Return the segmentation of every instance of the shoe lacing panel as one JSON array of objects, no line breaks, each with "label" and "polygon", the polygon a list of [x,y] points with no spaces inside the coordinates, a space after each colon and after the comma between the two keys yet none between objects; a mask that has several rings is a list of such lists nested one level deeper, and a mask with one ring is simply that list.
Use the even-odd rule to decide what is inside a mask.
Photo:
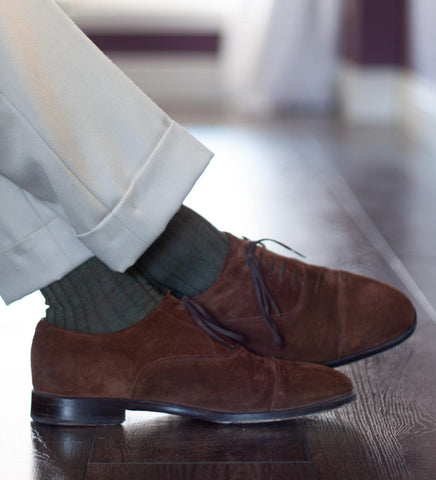
[{"label": "shoe lacing panel", "polygon": [[[288,246],[278,241],[272,239],[266,238],[255,241],[250,241],[245,238],[248,242],[245,250],[246,260],[246,264],[250,270],[256,297],[263,316],[273,335],[274,340],[277,346],[283,347],[283,339],[271,315],[272,308],[279,317],[280,315],[280,310],[266,286],[261,267],[263,256],[261,251],[259,256],[260,262],[255,255],[255,250],[258,245],[265,248],[264,242],[269,241],[273,242],[305,259],[305,256]],[[295,266],[291,287],[293,290],[298,279],[298,270]],[[282,282],[287,268],[287,264],[285,259],[280,274],[280,280]],[[275,265],[275,260],[273,257],[273,264],[270,270],[269,276],[272,277],[272,273]]]},{"label": "shoe lacing panel", "polygon": [[231,348],[235,348],[235,345],[218,336],[217,333],[225,336],[239,343],[244,342],[244,336],[223,327],[200,305],[194,300],[184,296],[182,299],[182,305],[186,306],[188,310],[201,329],[202,329],[210,336],[214,339],[226,345]]},{"label": "shoe lacing panel", "polygon": [[[246,260],[246,264],[250,270],[256,297],[261,311],[264,318],[273,335],[274,340],[277,346],[282,347],[284,343],[281,335],[271,315],[271,308],[280,317],[280,310],[266,286],[261,267],[264,252],[260,251],[258,260],[255,255],[255,250],[258,245],[265,248],[264,242],[269,241],[273,242],[294,253],[305,259],[305,256],[288,246],[278,241],[266,238],[255,241],[250,241],[245,238],[248,242],[245,250]],[[227,329],[221,326],[201,305],[191,298],[184,296],[182,299],[182,306],[186,306],[191,315],[201,329],[214,339],[232,348],[236,346],[217,335],[218,333],[238,343],[242,343],[245,339],[243,335]],[[291,288],[294,289],[298,279],[298,269],[294,266]],[[285,259],[280,274],[280,281],[283,281],[287,267],[287,263]],[[275,259],[273,256],[271,267],[268,276],[272,279],[275,266]]]}]

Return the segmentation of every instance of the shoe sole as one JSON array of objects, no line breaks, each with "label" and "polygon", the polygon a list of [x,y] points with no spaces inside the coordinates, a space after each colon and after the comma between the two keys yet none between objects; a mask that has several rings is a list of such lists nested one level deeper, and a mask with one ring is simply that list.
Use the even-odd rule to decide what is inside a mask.
[{"label": "shoe sole", "polygon": [[354,393],[324,402],[300,408],[285,411],[250,413],[225,413],[159,402],[137,401],[110,399],[76,398],[68,398],[45,395],[33,390],[32,397],[31,417],[34,421],[46,424],[63,426],[104,426],[121,424],[125,419],[125,410],[135,410],[159,412],[184,416],[216,423],[231,424],[258,423],[283,421],[336,408],[351,402],[355,399]]},{"label": "shoe sole", "polygon": [[410,328],[403,334],[396,338],[390,341],[380,345],[358,353],[336,360],[325,362],[324,361],[323,365],[331,367],[336,367],[340,366],[372,356],[390,349],[402,343],[406,340],[412,335],[416,328],[417,322],[416,315],[414,322]]}]

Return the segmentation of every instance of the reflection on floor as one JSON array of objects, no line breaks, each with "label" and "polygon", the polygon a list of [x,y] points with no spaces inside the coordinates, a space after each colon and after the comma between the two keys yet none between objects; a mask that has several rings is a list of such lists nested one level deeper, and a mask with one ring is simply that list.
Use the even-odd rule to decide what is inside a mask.
[{"label": "reflection on floor", "polygon": [[267,236],[278,239],[305,253],[310,262],[348,269],[384,280],[409,293],[418,309],[419,325],[416,334],[403,345],[393,350],[343,368],[354,382],[358,398],[353,404],[336,411],[282,424],[231,427],[212,425],[160,414],[130,413],[122,426],[106,428],[53,428],[30,423],[28,415],[31,385],[29,363],[29,349],[34,326],[44,312],[42,297],[34,294],[8,307],[1,306],[0,341],[3,425],[0,439],[2,479],[131,479],[135,478],[160,479],[348,479],[431,479],[436,477],[436,375],[434,367],[436,360],[436,249],[435,245],[436,161],[432,156],[393,130],[379,129],[351,129],[323,120],[299,120],[295,119],[248,125],[191,125],[190,130],[217,153],[215,158],[188,198],[187,203],[224,230],[255,239]]}]

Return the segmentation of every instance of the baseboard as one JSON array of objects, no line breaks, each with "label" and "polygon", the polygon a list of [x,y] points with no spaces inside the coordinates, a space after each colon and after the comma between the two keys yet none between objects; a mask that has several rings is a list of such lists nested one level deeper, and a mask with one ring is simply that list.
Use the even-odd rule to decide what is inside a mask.
[{"label": "baseboard", "polygon": [[402,112],[402,123],[410,135],[417,140],[433,150],[436,150],[436,83],[414,73],[408,73],[404,75],[404,90]]},{"label": "baseboard", "polygon": [[80,28],[146,93],[159,105],[170,113],[175,110],[194,111],[220,108],[226,97],[225,87],[223,83],[221,42],[224,32],[222,16],[223,8],[218,4],[200,4],[196,1],[189,1],[131,0],[122,5],[119,1],[71,0],[55,0],[69,13]]},{"label": "baseboard", "polygon": [[130,78],[160,106],[166,110],[182,107],[186,110],[209,109],[217,108],[226,101],[226,92],[222,80],[221,64],[217,56],[204,54],[194,55],[165,55],[116,53],[109,56]]},{"label": "baseboard", "polygon": [[403,72],[396,68],[382,67],[362,67],[352,64],[343,64],[340,70],[339,79],[339,104],[341,115],[347,122],[358,125],[367,124],[393,125],[398,123],[401,117],[403,81]]}]

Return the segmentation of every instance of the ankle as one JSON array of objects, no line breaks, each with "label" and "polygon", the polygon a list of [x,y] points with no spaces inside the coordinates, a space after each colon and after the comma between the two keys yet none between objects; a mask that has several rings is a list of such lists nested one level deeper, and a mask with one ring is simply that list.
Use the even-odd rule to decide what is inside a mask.
[{"label": "ankle", "polygon": [[94,257],[84,263],[59,280],[42,289],[48,308],[46,312],[46,321],[53,325],[67,329],[89,333],[107,333],[124,329],[136,323],[150,313],[160,303],[162,296],[150,285],[144,282],[140,284],[129,275],[112,271],[101,262]]},{"label": "ankle", "polygon": [[199,294],[206,290],[216,281],[230,246],[230,239],[228,235],[218,230],[205,219],[187,207],[182,206],[178,213],[174,216],[163,233],[136,263],[135,267],[145,281],[150,282],[163,291],[170,290],[174,295],[179,297],[186,296],[191,297]]}]

